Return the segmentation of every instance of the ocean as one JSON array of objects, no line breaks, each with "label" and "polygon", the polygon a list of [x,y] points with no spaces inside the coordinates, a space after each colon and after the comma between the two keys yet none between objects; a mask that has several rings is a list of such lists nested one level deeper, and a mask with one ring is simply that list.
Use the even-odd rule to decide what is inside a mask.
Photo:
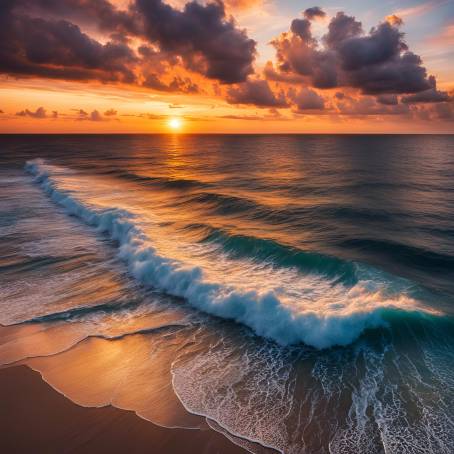
[{"label": "ocean", "polygon": [[0,365],[23,363],[38,371],[49,384],[81,406],[110,405],[135,411],[140,416],[162,426],[217,430],[252,453],[454,453],[454,135],[177,135],[0,135]]}]

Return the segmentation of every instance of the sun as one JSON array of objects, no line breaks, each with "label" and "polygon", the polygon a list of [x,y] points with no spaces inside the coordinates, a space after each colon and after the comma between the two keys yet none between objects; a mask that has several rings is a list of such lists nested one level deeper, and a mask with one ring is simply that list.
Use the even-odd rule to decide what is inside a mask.
[{"label": "sun", "polygon": [[176,131],[180,130],[183,124],[182,120],[179,118],[172,118],[168,120],[168,124],[169,128],[175,131]]}]

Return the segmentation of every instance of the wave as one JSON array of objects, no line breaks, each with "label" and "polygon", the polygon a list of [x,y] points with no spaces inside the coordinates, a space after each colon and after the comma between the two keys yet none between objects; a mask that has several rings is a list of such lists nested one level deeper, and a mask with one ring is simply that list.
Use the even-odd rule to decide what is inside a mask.
[{"label": "wave", "polygon": [[[228,284],[210,281],[206,277],[203,269],[163,255],[153,246],[153,242],[140,227],[140,218],[126,210],[113,207],[102,210],[81,201],[72,192],[59,188],[57,176],[65,172],[64,168],[48,165],[41,159],[26,162],[26,168],[54,202],[65,208],[68,213],[77,217],[119,243],[119,255],[126,263],[131,274],[144,285],[157,288],[171,295],[183,298],[192,306],[206,313],[248,325],[258,335],[272,339],[282,345],[302,343],[318,348],[328,348],[335,345],[347,345],[357,339],[365,329],[387,325],[383,316],[388,310],[407,311],[424,311],[415,301],[401,294],[394,297],[385,296],[368,279],[352,287],[340,286],[347,301],[353,300],[354,304],[348,305],[331,303],[323,305],[323,310],[300,307],[296,309],[283,301],[275,291],[245,291]],[[317,263],[324,260],[308,255],[304,259]],[[243,241],[247,248],[249,242]]]},{"label": "wave", "polygon": [[158,176],[152,177],[137,174],[132,172],[120,171],[116,170],[108,173],[117,178],[128,180],[145,186],[147,185],[154,186],[160,186],[164,188],[171,189],[180,190],[203,189],[211,187],[211,183],[204,182],[197,180],[187,179],[181,178],[159,177]]},{"label": "wave", "polygon": [[291,246],[287,246],[270,239],[266,239],[243,235],[231,235],[219,229],[211,228],[202,241],[209,242],[213,242],[221,245],[224,251],[234,258],[241,258],[246,257],[261,261],[268,261],[280,267],[285,267],[296,268],[300,271],[322,275],[328,279],[333,279],[334,283],[341,282],[350,286],[358,284],[357,267],[353,262],[340,259],[336,257],[302,250]]}]

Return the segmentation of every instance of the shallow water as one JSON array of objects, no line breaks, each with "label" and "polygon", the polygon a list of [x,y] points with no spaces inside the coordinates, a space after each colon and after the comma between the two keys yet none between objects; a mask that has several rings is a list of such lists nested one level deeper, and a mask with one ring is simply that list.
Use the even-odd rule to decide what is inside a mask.
[{"label": "shallow water", "polygon": [[0,364],[22,361],[39,371],[50,384],[83,406],[113,405],[134,410],[141,416],[164,426],[199,428],[208,424],[253,452],[264,451],[258,444],[286,453],[417,452],[450,453],[454,451],[453,395],[454,349],[454,139],[449,136],[167,136],[0,136],[0,324]]}]

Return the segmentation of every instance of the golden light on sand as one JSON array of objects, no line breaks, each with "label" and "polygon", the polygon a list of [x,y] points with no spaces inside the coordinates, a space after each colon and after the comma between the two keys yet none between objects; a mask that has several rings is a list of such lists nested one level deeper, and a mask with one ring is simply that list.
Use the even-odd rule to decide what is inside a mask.
[{"label": "golden light on sand", "polygon": [[173,130],[176,131],[180,130],[182,127],[183,123],[181,119],[179,118],[172,118],[168,120],[168,127]]}]

